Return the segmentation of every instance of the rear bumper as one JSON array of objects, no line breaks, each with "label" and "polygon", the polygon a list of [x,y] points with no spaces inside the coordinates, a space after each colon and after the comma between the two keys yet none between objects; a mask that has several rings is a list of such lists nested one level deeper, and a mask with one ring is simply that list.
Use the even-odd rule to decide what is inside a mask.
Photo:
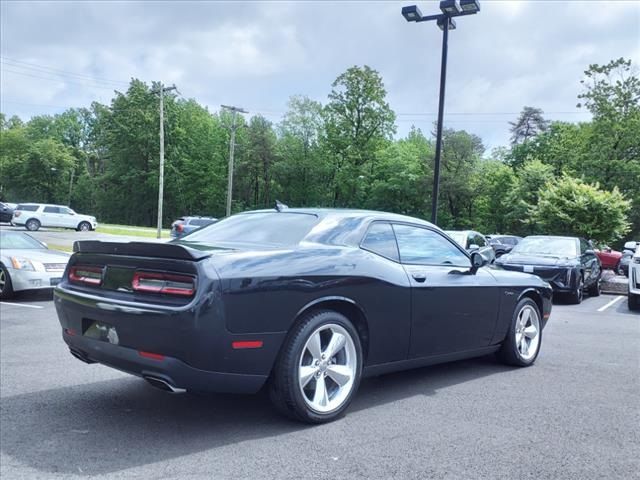
[{"label": "rear bumper", "polygon": [[[205,293],[206,288],[187,305],[176,307],[150,303],[128,302],[72,290],[64,282],[54,290],[54,302],[62,329],[64,340],[74,355],[90,363],[95,362],[141,377],[147,376],[162,379],[174,388],[199,391],[238,393],[253,393],[258,391],[268,378],[286,332],[266,332],[251,334],[233,334],[226,329],[220,299],[215,292]],[[115,339],[101,340],[85,335],[90,325],[95,322],[115,328]],[[233,349],[234,341],[263,341],[261,348]],[[140,351],[152,353],[151,358],[141,355]]]},{"label": "rear bumper", "polygon": [[154,359],[143,357],[137,350],[83,337],[78,334],[70,335],[63,330],[63,338],[76,358],[82,357],[89,363],[96,362],[136,376],[158,378],[163,380],[176,389],[200,391],[237,393],[255,393],[261,388],[267,379],[266,375],[237,374],[202,370],[193,367],[175,358],[165,356],[160,359]]}]

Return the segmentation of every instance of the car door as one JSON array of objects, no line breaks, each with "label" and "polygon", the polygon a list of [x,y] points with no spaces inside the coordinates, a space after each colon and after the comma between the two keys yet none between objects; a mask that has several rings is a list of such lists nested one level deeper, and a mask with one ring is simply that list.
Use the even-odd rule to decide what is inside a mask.
[{"label": "car door", "polygon": [[601,271],[600,263],[592,246],[585,239],[581,238],[579,239],[580,257],[580,261],[582,269],[584,273],[584,285],[590,285],[599,278]]},{"label": "car door", "polygon": [[59,207],[60,215],[60,222],[62,227],[69,228],[77,228],[79,222],[76,217],[74,212],[70,209],[65,207]]},{"label": "car door", "polygon": [[44,206],[44,207],[40,215],[40,221],[42,226],[47,227],[62,227],[61,215],[58,207],[54,206]]},{"label": "car door", "polygon": [[473,275],[470,270],[471,261],[458,245],[450,241],[435,229],[414,225],[393,223],[400,256],[400,260],[408,275],[411,283],[411,335],[409,356],[415,358],[471,350],[489,345],[493,333],[498,311],[498,288],[494,277],[484,269],[480,269]]}]

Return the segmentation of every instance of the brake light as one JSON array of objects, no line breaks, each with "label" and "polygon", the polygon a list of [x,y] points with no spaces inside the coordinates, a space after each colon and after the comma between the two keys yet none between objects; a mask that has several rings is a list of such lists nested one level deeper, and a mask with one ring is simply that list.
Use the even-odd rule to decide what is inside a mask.
[{"label": "brake light", "polygon": [[142,351],[138,351],[139,355],[142,357],[155,360],[160,361],[164,360],[165,356],[164,355],[150,352]]},{"label": "brake light", "polygon": [[96,266],[73,265],[69,272],[69,280],[74,283],[90,285],[95,286],[99,286],[102,282],[103,267]]},{"label": "brake light", "polygon": [[21,215],[21,211],[15,211],[14,213],[14,217],[19,217]]},{"label": "brake light", "polygon": [[176,230],[177,232],[181,232],[185,229],[184,228],[183,224],[177,224],[176,226]]},{"label": "brake light", "polygon": [[132,281],[132,287],[134,291],[150,293],[155,293],[186,296],[192,296],[195,292],[195,278],[191,276],[166,273],[137,271],[134,274]]}]

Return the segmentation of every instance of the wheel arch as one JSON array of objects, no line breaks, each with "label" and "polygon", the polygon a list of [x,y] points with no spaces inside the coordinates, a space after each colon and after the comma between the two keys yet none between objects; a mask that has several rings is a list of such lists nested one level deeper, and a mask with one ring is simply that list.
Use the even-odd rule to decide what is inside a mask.
[{"label": "wheel arch", "polygon": [[365,363],[368,355],[369,343],[369,327],[367,318],[361,306],[351,298],[340,296],[328,296],[313,300],[300,309],[295,316],[294,321],[290,329],[291,332],[296,324],[307,314],[314,311],[323,310],[333,310],[345,316],[351,321],[358,332],[361,343],[363,354],[363,359]]},{"label": "wheel arch", "polygon": [[525,298],[529,298],[535,302],[538,308],[541,321],[544,314],[544,305],[542,296],[535,288],[531,287],[524,290],[520,295],[517,302],[518,303]]}]

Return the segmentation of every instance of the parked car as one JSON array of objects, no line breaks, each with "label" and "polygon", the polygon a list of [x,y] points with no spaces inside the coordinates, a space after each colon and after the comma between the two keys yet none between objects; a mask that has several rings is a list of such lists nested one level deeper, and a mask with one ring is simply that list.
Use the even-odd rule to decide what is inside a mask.
[{"label": "parked car", "polygon": [[47,227],[68,228],[80,231],[86,231],[95,230],[97,226],[96,218],[92,216],[78,214],[68,207],[59,205],[30,203],[27,203],[18,205],[13,214],[12,223],[18,226],[25,226],[26,230],[36,231],[41,227]]},{"label": "parked car", "polygon": [[13,215],[13,209],[10,205],[6,203],[0,202],[0,222],[9,223],[11,223]]},{"label": "parked car", "polygon": [[630,241],[625,243],[623,248],[622,255],[615,269],[615,274],[627,276],[629,275],[629,267],[633,256],[637,247],[640,246],[640,242]]},{"label": "parked car", "polygon": [[51,288],[59,282],[65,270],[70,255],[66,253],[47,249],[47,246],[23,232],[0,230],[0,298],[5,299],[12,297],[15,292],[21,290]]},{"label": "parked car", "polygon": [[252,393],[267,383],[271,398],[280,411],[303,422],[320,423],[332,420],[348,408],[362,377],[495,352],[508,364],[526,366],[533,364],[540,349],[542,333],[551,311],[552,288],[537,276],[480,268],[485,262],[479,252],[468,253],[433,224],[415,218],[378,212],[325,209],[282,209],[277,211],[265,210],[236,214],[169,243],[110,243],[94,241],[76,241],[69,267],[53,295],[64,338],[74,356],[88,363],[99,362],[144,378],[155,387],[174,392],[188,390]]},{"label": "parked car", "polygon": [[487,235],[486,238],[489,242],[493,249],[497,258],[506,253],[508,253],[512,250],[514,246],[518,244],[522,237],[510,235],[497,235]]},{"label": "parked car", "polygon": [[632,260],[629,266],[629,275],[628,308],[631,310],[640,310],[640,245],[638,245],[632,258]]},{"label": "parked car", "polygon": [[600,288],[602,268],[593,248],[585,239],[574,237],[548,236],[528,236],[515,246],[511,252],[502,256],[496,261],[496,265],[506,270],[519,271],[534,274],[549,282],[555,292],[567,294],[572,303],[581,303],[585,289],[592,296],[600,296]]},{"label": "parked car", "polygon": [[622,252],[617,251],[607,246],[603,246],[600,250],[595,250],[596,254],[600,260],[603,269],[610,269],[615,270],[622,256]]},{"label": "parked car", "polygon": [[446,231],[446,233],[460,245],[469,252],[477,251],[481,254],[488,264],[494,263],[496,256],[494,250],[485,237],[481,234],[475,231]]},{"label": "parked car", "polygon": [[181,217],[172,223],[170,233],[171,237],[178,238],[186,235],[199,228],[209,225],[218,221],[218,218],[195,216],[189,216],[185,217]]}]

